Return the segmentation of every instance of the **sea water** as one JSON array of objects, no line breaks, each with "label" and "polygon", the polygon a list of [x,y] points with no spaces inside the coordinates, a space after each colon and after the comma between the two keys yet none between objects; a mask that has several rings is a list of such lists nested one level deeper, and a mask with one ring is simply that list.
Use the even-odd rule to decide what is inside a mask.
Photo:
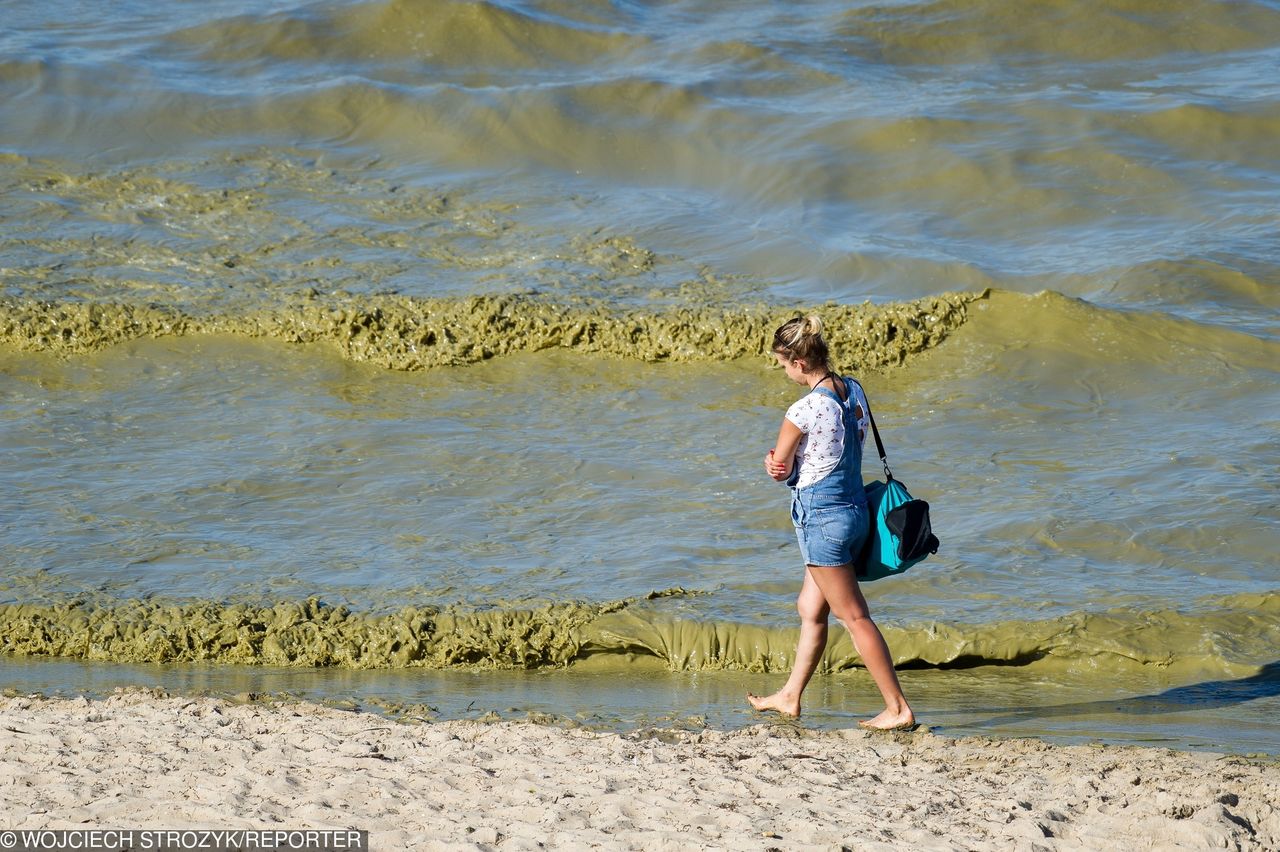
[{"label": "sea water", "polygon": [[[931,503],[941,551],[906,574],[864,588],[920,716],[941,729],[1280,752],[1280,573],[1277,200],[1280,189],[1280,6],[1254,3],[759,3],[205,2],[92,4],[56,1],[10,7],[0,39],[0,506],[0,680],[13,688],[91,691],[132,684],[436,707],[438,715],[549,713],[602,725],[754,723],[739,696],[780,683],[794,652],[799,563],[782,487],[763,476],[760,461],[797,389],[765,357],[772,327],[802,310],[827,317],[839,368],[864,380],[897,477]],[[876,693],[837,623],[801,724],[839,727],[876,710]]]}]

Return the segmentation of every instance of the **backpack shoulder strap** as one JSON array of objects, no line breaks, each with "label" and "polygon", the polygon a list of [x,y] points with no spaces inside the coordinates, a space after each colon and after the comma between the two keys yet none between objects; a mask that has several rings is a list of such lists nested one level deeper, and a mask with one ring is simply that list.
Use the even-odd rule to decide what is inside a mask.
[{"label": "backpack shoulder strap", "polygon": [[[868,401],[867,402],[867,412],[878,453],[881,460],[887,481],[893,481],[893,476],[888,464],[886,451]],[[863,399],[866,400],[866,391],[856,379],[850,379],[862,392]]]}]

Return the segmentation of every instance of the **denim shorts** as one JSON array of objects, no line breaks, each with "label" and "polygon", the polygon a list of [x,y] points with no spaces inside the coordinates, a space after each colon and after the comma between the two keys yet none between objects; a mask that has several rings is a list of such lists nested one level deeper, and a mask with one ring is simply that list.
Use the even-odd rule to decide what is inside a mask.
[{"label": "denim shorts", "polygon": [[825,567],[849,565],[861,549],[869,530],[867,504],[839,503],[829,504],[808,508],[803,501],[792,500],[792,518],[802,556],[806,565]]}]

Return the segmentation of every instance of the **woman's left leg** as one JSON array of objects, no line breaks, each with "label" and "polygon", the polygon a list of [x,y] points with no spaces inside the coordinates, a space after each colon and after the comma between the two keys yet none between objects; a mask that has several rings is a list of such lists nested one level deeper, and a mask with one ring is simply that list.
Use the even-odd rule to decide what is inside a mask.
[{"label": "woman's left leg", "polygon": [[801,695],[816,669],[827,644],[829,607],[810,571],[806,570],[805,578],[796,604],[801,620],[800,636],[792,672],[788,680],[781,690],[769,696],[761,697],[748,693],[748,701],[757,710],[771,710],[791,716],[799,716],[801,711]]}]

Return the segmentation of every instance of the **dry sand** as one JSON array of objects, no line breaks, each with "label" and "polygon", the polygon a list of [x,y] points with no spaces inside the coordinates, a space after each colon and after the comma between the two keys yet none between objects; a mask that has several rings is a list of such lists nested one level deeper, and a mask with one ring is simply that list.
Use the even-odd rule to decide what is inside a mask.
[{"label": "dry sand", "polygon": [[242,705],[211,698],[160,697],[143,692],[123,692],[104,700],[0,697],[0,828],[357,828],[370,830],[372,849],[694,849],[1128,849],[1280,849],[1280,767],[1275,762],[1134,747],[1055,746],[1034,740],[953,739],[931,734],[814,733],[781,724],[734,732],[599,733],[525,723],[459,721],[411,724],[308,704]]}]

